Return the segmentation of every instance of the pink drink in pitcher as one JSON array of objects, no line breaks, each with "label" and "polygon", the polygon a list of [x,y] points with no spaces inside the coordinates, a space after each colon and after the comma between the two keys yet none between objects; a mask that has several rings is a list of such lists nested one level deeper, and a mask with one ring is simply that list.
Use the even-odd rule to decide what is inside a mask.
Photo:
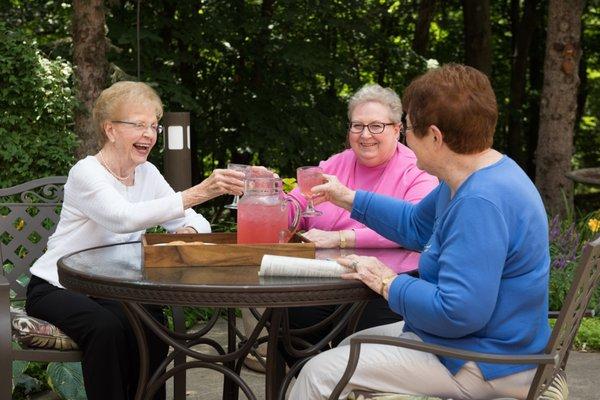
[{"label": "pink drink in pitcher", "polygon": [[[238,202],[237,221],[237,243],[286,243],[297,227],[299,220],[300,207],[294,198],[284,199],[281,179],[277,178],[255,177],[246,178],[244,194]],[[295,208],[295,218],[290,229],[288,218],[288,205],[291,201]]]},{"label": "pink drink in pitcher", "polygon": [[279,202],[276,204],[264,204],[246,201],[238,203],[237,232],[237,243],[278,243],[283,240],[288,228],[288,218],[287,207]]}]

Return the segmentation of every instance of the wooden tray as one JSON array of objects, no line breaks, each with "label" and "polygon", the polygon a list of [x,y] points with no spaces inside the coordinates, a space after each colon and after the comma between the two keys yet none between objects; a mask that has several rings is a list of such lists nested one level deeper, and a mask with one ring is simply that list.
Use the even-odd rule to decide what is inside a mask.
[{"label": "wooden tray", "polygon": [[[298,235],[292,238],[291,243],[277,244],[237,244],[236,233],[208,233],[204,234],[142,234],[142,262],[145,268],[160,267],[206,266],[237,266],[260,265],[263,255],[268,254],[308,258],[315,258],[315,244]],[[184,244],[180,242],[201,242],[213,244]],[[167,244],[178,240],[180,244]]]}]

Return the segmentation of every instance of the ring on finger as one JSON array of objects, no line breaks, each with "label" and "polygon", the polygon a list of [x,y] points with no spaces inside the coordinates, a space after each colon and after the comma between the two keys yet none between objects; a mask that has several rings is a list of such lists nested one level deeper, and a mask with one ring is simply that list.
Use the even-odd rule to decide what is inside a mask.
[{"label": "ring on finger", "polygon": [[351,268],[355,270],[356,270],[359,263],[356,259],[355,261],[353,261],[350,265]]}]

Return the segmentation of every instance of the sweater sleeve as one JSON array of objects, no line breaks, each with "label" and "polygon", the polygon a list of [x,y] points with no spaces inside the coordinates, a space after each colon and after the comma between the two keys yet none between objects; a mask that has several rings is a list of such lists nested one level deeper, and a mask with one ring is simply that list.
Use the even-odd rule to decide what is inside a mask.
[{"label": "sweater sleeve", "polygon": [[[416,204],[428,195],[438,184],[438,179],[420,170],[414,166],[414,178],[405,193],[403,199],[409,203]],[[356,239],[356,247],[373,247],[382,248],[399,247],[398,243],[386,238],[369,228],[355,229]],[[412,257],[415,269],[417,267],[418,261],[418,256]]]},{"label": "sweater sleeve", "polygon": [[[389,294],[389,304],[392,309],[405,317],[412,327],[441,337],[458,338],[479,330],[484,327],[491,317],[496,305],[500,283],[508,247],[508,230],[500,211],[487,200],[478,198],[463,199],[450,210],[442,226],[438,228],[433,239],[439,241],[437,261],[439,270],[437,282],[431,282],[406,276],[400,276],[392,282]],[[421,258],[428,257],[425,252]]]},{"label": "sweater sleeve", "polygon": [[386,238],[408,249],[420,251],[431,235],[435,213],[435,203],[439,190],[438,187],[416,205],[391,197],[363,191],[356,191],[351,217],[356,220],[363,223]]},{"label": "sweater sleeve", "polygon": [[158,225],[170,220],[184,216],[183,203],[180,193],[175,193],[156,199],[133,203],[124,198],[102,175],[92,168],[78,164],[71,169],[65,191],[65,202],[69,202],[83,214],[108,230],[115,233],[129,233],[143,230],[151,226]]},{"label": "sweater sleeve", "polygon": [[[184,216],[182,217],[163,222],[161,225],[169,231],[174,231],[179,228],[186,226],[191,226],[199,233],[211,233],[211,228],[210,223],[200,214],[196,212],[191,208],[184,210]],[[160,198],[172,196],[175,192],[162,175],[153,165],[154,176],[151,178],[156,185],[156,198]]]}]

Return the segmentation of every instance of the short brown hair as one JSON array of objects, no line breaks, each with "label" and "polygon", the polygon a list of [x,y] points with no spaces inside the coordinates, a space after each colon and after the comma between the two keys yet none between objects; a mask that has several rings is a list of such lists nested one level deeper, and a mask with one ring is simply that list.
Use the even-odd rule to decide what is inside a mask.
[{"label": "short brown hair", "polygon": [[419,137],[424,136],[428,127],[432,125],[437,126],[444,135],[444,141],[452,151],[461,154],[471,154],[480,152],[491,147],[498,115],[496,98],[489,80],[486,75],[472,67],[456,64],[449,64],[429,71],[413,80],[404,92],[402,101],[415,129],[414,133]]},{"label": "short brown hair", "polygon": [[98,136],[100,145],[104,145],[108,139],[105,134],[104,129],[104,124],[108,121],[114,119],[117,112],[125,103],[132,103],[143,104],[153,108],[157,119],[161,118],[163,114],[163,108],[160,98],[154,89],[144,82],[120,81],[103,90],[100,95],[95,101],[92,112],[92,116],[94,127]]}]

